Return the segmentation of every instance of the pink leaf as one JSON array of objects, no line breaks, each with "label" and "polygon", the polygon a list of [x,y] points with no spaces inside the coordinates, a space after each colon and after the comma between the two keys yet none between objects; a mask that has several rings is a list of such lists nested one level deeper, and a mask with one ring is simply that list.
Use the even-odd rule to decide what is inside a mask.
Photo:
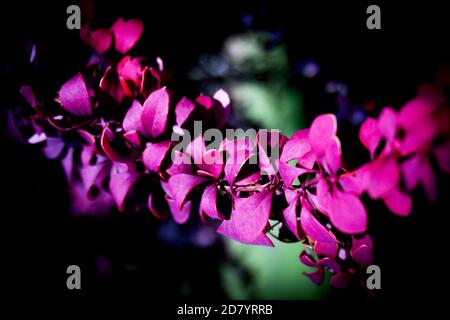
[{"label": "pink leaf", "polygon": [[105,73],[100,81],[99,87],[110,96],[118,102],[121,103],[126,94],[124,88],[124,87],[116,70],[110,66],[106,69]]},{"label": "pink leaf", "polygon": [[396,129],[397,129],[396,125],[397,117],[395,112],[392,108],[388,107],[384,107],[382,111],[379,118],[379,127],[380,131],[388,142],[392,142],[394,140],[396,133]]},{"label": "pink leaf", "polygon": [[151,93],[147,99],[144,104],[142,113],[141,118],[141,122],[144,135],[154,138],[158,137],[160,135],[165,131],[167,123],[169,110],[169,95],[166,88],[164,87]]},{"label": "pink leaf", "polygon": [[263,191],[247,198],[237,198],[235,202],[235,207],[231,215],[231,219],[223,221],[218,230],[219,233],[226,235],[238,241],[246,243],[256,240],[261,234],[267,225],[271,209],[272,197],[272,191]]},{"label": "pink leaf", "polygon": [[158,173],[160,173],[160,168],[164,159],[165,158],[170,147],[170,141],[163,141],[155,143],[147,143],[146,148],[142,155],[142,159],[145,166],[148,170]]},{"label": "pink leaf", "polygon": [[132,187],[139,177],[140,175],[125,164],[115,163],[111,171],[111,176],[109,186],[112,195],[120,211],[124,211],[125,200]]},{"label": "pink leaf", "polygon": [[373,199],[380,199],[390,191],[395,188],[398,184],[400,176],[399,167],[397,163],[395,158],[391,157],[382,157],[369,164],[367,167],[367,176],[369,180],[366,185],[369,196]]},{"label": "pink leaf", "polygon": [[217,208],[217,191],[216,184],[209,184],[205,189],[202,196],[200,204],[200,212],[203,213],[212,218],[222,220],[223,218],[221,214],[219,212]]},{"label": "pink leaf", "polygon": [[141,124],[141,115],[143,108],[141,104],[136,100],[134,100],[131,106],[128,110],[124,118],[122,126],[125,131],[142,131]]},{"label": "pink leaf", "polygon": [[182,126],[189,117],[194,110],[195,108],[195,104],[188,99],[184,97],[177,103],[177,104],[175,108],[176,122],[179,126]]},{"label": "pink leaf", "polygon": [[109,29],[98,29],[94,31],[91,31],[88,29],[89,25],[87,24],[81,28],[80,32],[80,36],[83,42],[95,50],[98,54],[102,54],[106,52],[110,47],[112,43],[112,35]]},{"label": "pink leaf", "polygon": [[309,138],[312,148],[318,157],[322,157],[325,153],[334,136],[336,135],[337,129],[337,122],[336,117],[332,114],[323,114],[315,118],[311,126],[309,133]]},{"label": "pink leaf", "polygon": [[290,161],[295,159],[297,160],[301,158],[306,154],[311,151],[311,146],[309,142],[309,129],[303,129],[305,130],[300,130],[294,133],[291,138],[288,139],[284,146],[280,157],[280,161],[286,163]]},{"label": "pink leaf", "polygon": [[301,226],[304,232],[311,238],[316,241],[332,243],[336,243],[335,237],[316,219],[306,207],[307,206],[303,205],[301,211],[300,218]]},{"label": "pink leaf", "polygon": [[362,125],[359,132],[359,138],[361,142],[369,151],[371,157],[373,160],[375,153],[376,149],[380,142],[382,137],[378,125],[378,120],[371,118],[367,118]]},{"label": "pink leaf", "polygon": [[202,177],[186,174],[176,174],[178,175],[171,176],[168,181],[168,186],[170,190],[179,209],[182,208],[187,197],[193,190],[195,188],[202,183],[208,181],[208,179]]},{"label": "pink leaf", "polygon": [[412,208],[412,201],[410,196],[400,191],[400,190],[396,188],[387,193],[384,197],[384,201],[387,207],[394,213],[400,216],[408,216]]},{"label": "pink leaf", "polygon": [[298,195],[294,200],[290,202],[289,206],[285,209],[283,210],[283,214],[286,225],[291,232],[299,239],[300,239],[298,228],[299,223],[298,222],[297,205],[298,207]]},{"label": "pink leaf", "polygon": [[333,225],[341,232],[349,234],[355,234],[365,232],[367,228],[367,215],[366,210],[360,199],[354,195],[342,192],[338,190],[334,190],[330,203],[330,219]]},{"label": "pink leaf", "polygon": [[144,29],[142,21],[137,19],[132,19],[125,21],[120,17],[113,25],[111,29],[114,35],[115,43],[115,49],[119,52],[123,54],[130,50],[137,42],[141,36]]},{"label": "pink leaf", "polygon": [[184,224],[188,219],[190,215],[191,209],[191,201],[187,201],[183,206],[182,208],[179,207],[175,201],[171,199],[167,199],[168,204],[172,215],[175,221],[180,224]]}]

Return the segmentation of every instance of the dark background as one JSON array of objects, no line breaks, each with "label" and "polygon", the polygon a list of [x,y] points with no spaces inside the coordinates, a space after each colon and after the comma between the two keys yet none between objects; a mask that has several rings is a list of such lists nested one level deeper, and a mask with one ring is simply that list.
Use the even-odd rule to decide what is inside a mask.
[{"label": "dark background", "polygon": [[[253,2],[197,1],[183,2],[127,1],[116,2],[102,1],[95,3],[95,20],[99,27],[110,26],[118,16],[144,19],[145,31],[134,52],[149,56],[162,56],[175,73],[175,86],[185,94],[196,94],[196,86],[186,76],[204,52],[219,52],[224,39],[229,35],[243,31],[242,14],[251,12],[257,17],[253,27],[268,30],[280,30],[292,61],[313,58],[319,62],[326,78],[343,80],[351,90],[354,101],[361,103],[366,100],[397,106],[414,96],[417,84],[433,81],[439,65],[450,60],[448,11],[442,2],[406,2],[396,4],[373,1],[381,7],[382,30],[366,30],[366,6],[373,3],[323,2],[305,4],[300,1]],[[69,296],[78,295],[65,289],[65,267],[70,264],[79,264],[84,271],[83,286],[90,295],[100,295],[106,292],[139,293],[159,299],[179,297],[179,282],[189,278],[195,285],[191,296],[200,299],[226,297],[218,284],[218,266],[225,257],[220,241],[208,251],[160,245],[153,231],[154,219],[137,214],[121,215],[105,220],[74,219],[69,215],[64,175],[57,163],[44,159],[37,148],[17,143],[1,133],[1,192],[2,266],[7,268],[3,274],[6,284],[0,288],[8,295]],[[414,194],[414,210],[409,218],[401,219],[388,212],[381,203],[370,204],[370,234],[374,237],[376,260],[382,271],[382,289],[378,301],[412,300],[436,301],[443,297],[442,291],[448,286],[446,241],[440,240],[448,228],[443,221],[448,212],[448,178],[439,175],[439,201],[432,205],[425,200],[421,189]],[[80,69],[86,55],[77,32],[65,29],[67,1],[50,2],[15,1],[2,4],[1,33],[1,81],[1,124],[5,125],[4,108],[24,104],[17,92],[22,84],[29,83],[54,93],[63,81]],[[92,268],[92,259],[99,253],[110,256],[115,262],[133,261],[146,268],[144,272],[119,271],[112,281],[99,279]],[[317,114],[333,110],[333,105],[313,86],[305,92],[305,110],[309,121]],[[32,70],[25,62],[31,41],[38,43],[39,65]],[[331,299],[352,298],[364,300],[350,292],[332,293]],[[355,139],[353,131],[343,133]],[[360,150],[349,146],[348,153]]]}]

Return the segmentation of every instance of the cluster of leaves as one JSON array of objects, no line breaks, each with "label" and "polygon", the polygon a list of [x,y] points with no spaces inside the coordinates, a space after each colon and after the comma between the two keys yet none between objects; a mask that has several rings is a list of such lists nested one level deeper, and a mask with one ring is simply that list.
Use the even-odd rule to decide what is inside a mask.
[{"label": "cluster of leaves", "polygon": [[[140,210],[148,210],[158,218],[172,217],[178,223],[185,223],[193,213],[198,213],[202,220],[218,225],[218,233],[244,243],[273,246],[269,234],[283,241],[300,241],[307,247],[300,255],[300,261],[316,270],[305,274],[316,283],[323,283],[325,270],[332,272],[331,284],[341,287],[351,284],[373,260],[371,239],[367,232],[368,215],[360,196],[365,192],[371,199],[382,199],[390,210],[401,217],[411,212],[412,201],[408,193],[421,183],[430,199],[436,199],[435,177],[429,158],[435,159],[443,171],[450,173],[449,111],[448,102],[435,86],[426,86],[397,112],[390,108],[384,108],[378,119],[368,118],[361,127],[360,140],[370,153],[371,160],[349,173],[341,164],[341,144],[337,134],[337,120],[331,113],[318,116],[308,129],[299,130],[290,137],[268,134],[264,142],[260,133],[253,142],[246,139],[226,139],[215,147],[207,146],[202,135],[195,136],[183,152],[174,149],[176,142],[171,140],[171,134],[192,131],[194,121],[202,121],[205,128],[224,128],[230,113],[230,105],[225,91],[219,91],[214,97],[200,96],[193,101],[185,97],[177,98],[176,93],[164,86],[167,78],[162,61],[159,57],[153,67],[146,58],[125,55],[138,41],[143,31],[142,21],[118,19],[110,29],[91,30],[89,21],[81,29],[81,40],[95,51],[83,70],[64,83],[54,101],[40,101],[29,86],[23,86],[20,91],[33,109],[32,122],[35,133],[28,142],[42,145],[44,153],[51,159],[61,159],[70,187],[74,213],[107,213],[116,205],[121,212],[131,205]],[[280,150],[280,158],[271,163],[270,155],[273,148]],[[172,155],[184,160],[175,162]]]}]

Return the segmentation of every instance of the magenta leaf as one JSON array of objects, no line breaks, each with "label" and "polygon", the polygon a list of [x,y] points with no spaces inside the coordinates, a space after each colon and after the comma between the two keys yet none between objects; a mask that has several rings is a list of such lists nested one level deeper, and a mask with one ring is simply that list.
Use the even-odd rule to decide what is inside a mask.
[{"label": "magenta leaf", "polygon": [[168,198],[167,197],[167,202],[169,206],[172,215],[174,219],[177,223],[182,224],[186,223],[189,218],[191,210],[191,201],[186,201],[183,206],[184,207],[180,208],[175,200]]},{"label": "magenta leaf", "polygon": [[375,152],[380,142],[382,137],[378,125],[378,120],[371,118],[367,118],[362,125],[359,132],[359,138],[361,142],[369,151],[370,155],[373,160]]},{"label": "magenta leaf", "polygon": [[127,88],[125,84],[121,80],[116,70],[110,66],[106,69],[105,73],[100,81],[99,87],[110,96],[118,102],[121,103],[126,94],[125,90],[123,90]]},{"label": "magenta leaf", "polygon": [[59,99],[63,108],[70,113],[76,116],[81,117],[86,117],[92,115],[92,108],[90,100],[85,81],[82,75],[80,73],[75,76],[66,82],[61,88],[59,94]]},{"label": "magenta leaf", "polygon": [[311,150],[311,146],[309,142],[309,129],[303,129],[305,130],[300,130],[294,133],[287,141],[284,145],[281,153],[280,160],[282,162],[287,163],[292,160],[298,160],[300,165],[310,169],[312,168],[312,164],[308,163],[302,163],[300,160],[301,159],[309,154]]},{"label": "magenta leaf", "polygon": [[166,88],[164,87],[151,93],[144,103],[143,109],[141,117],[141,122],[144,135],[154,138],[158,137],[160,135],[165,131],[167,123],[169,110],[169,95]]},{"label": "magenta leaf", "polygon": [[361,245],[361,246],[351,251],[352,259],[356,262],[362,267],[366,267],[372,264],[373,264],[373,258],[372,249],[369,247],[365,245]]},{"label": "magenta leaf", "polygon": [[379,117],[379,129],[382,134],[387,141],[390,142],[394,140],[396,132],[397,126],[396,128],[397,116],[393,109],[389,107],[384,107]]},{"label": "magenta leaf", "polygon": [[201,215],[203,213],[210,217],[210,218],[222,220],[223,218],[221,214],[219,212],[217,206],[217,189],[216,184],[209,184],[205,189],[202,196],[200,204],[200,211]]},{"label": "magenta leaf", "polygon": [[186,121],[194,110],[195,108],[195,104],[188,99],[184,97],[183,97],[177,104],[175,108],[176,122],[179,126],[182,126]]},{"label": "magenta leaf", "polygon": [[140,175],[129,166],[125,164],[119,163],[115,163],[111,171],[111,175],[110,179],[109,188],[114,199],[120,211],[124,211],[125,207],[124,206],[126,198],[135,182],[136,182]]},{"label": "magenta leaf", "polygon": [[330,212],[329,212],[331,223],[340,231],[349,234],[355,234],[365,232],[367,228],[367,215],[366,210],[360,199],[352,194],[345,193],[338,190],[334,190],[330,202]]},{"label": "magenta leaf", "polygon": [[317,241],[314,247],[314,250],[318,256],[324,256],[333,258],[336,257],[338,250],[338,245],[337,243],[327,242],[323,242]]},{"label": "magenta leaf", "polygon": [[163,141],[155,143],[147,143],[146,148],[142,155],[142,159],[145,166],[148,170],[158,173],[160,173],[160,168],[164,159],[169,151],[171,143],[170,141]]},{"label": "magenta leaf", "polygon": [[87,24],[81,28],[80,32],[80,36],[83,42],[95,50],[98,54],[102,54],[106,52],[111,47],[113,37],[109,29],[99,29],[92,31],[88,29],[89,25]]},{"label": "magenta leaf", "polygon": [[309,138],[312,148],[318,157],[323,157],[329,145],[333,141],[333,137],[336,135],[337,129],[337,122],[336,117],[332,114],[323,114],[315,118],[311,126],[309,133]]},{"label": "magenta leaf", "polygon": [[115,45],[115,49],[120,53],[124,54],[130,50],[137,42],[141,36],[144,29],[142,21],[137,19],[131,19],[125,22],[121,17],[112,25],[111,29],[114,35]]},{"label": "magenta leaf", "polygon": [[142,131],[141,124],[141,115],[143,107],[142,106],[137,100],[134,100],[131,106],[128,110],[124,118],[122,126],[125,131],[138,131],[138,132]]},{"label": "magenta leaf", "polygon": [[115,134],[108,126],[104,126],[100,140],[101,145],[104,152],[107,157],[116,162],[128,162],[132,161],[136,158],[136,154],[134,150],[130,149],[128,145],[126,144],[126,140],[115,135]]},{"label": "magenta leaf", "polygon": [[333,276],[330,280],[330,285],[337,288],[344,288],[348,287],[351,283],[351,275],[343,273],[339,273],[334,275]]},{"label": "magenta leaf", "polygon": [[329,143],[328,147],[325,152],[325,161],[327,169],[327,170],[330,174],[335,175],[340,167],[341,167],[341,147],[340,140],[335,136],[334,136]]},{"label": "magenta leaf", "polygon": [[138,86],[140,84],[140,80],[142,76],[142,67],[139,58],[131,58],[130,56],[126,56],[118,63],[117,68],[119,76],[125,80],[127,80],[131,81],[134,85]]},{"label": "magenta leaf", "polygon": [[312,214],[306,206],[307,205],[302,205],[301,213],[300,216],[300,220],[301,226],[304,232],[311,238],[316,241],[330,243],[336,243],[336,240],[333,234],[323,226]]},{"label": "magenta leaf", "polygon": [[230,220],[224,220],[218,230],[219,233],[226,235],[240,242],[248,243],[257,239],[261,234],[267,225],[271,209],[272,199],[272,191],[263,191],[247,198],[239,198],[235,199],[235,207],[231,214]]},{"label": "magenta leaf", "polygon": [[168,186],[173,196],[177,206],[180,210],[182,208],[187,197],[193,190],[195,188],[209,179],[205,178],[188,174],[176,174],[178,175],[171,176],[168,181]]},{"label": "magenta leaf", "polygon": [[381,198],[396,187],[399,181],[400,177],[399,167],[394,157],[382,157],[377,159],[373,162],[368,164],[365,169],[366,173],[364,176],[364,179],[369,179],[363,183],[366,185],[369,196],[373,199],[379,199]]},{"label": "magenta leaf", "polygon": [[391,211],[397,215],[402,216],[408,216],[412,208],[412,200],[410,196],[395,188],[386,194],[383,199],[386,205],[389,209]]},{"label": "magenta leaf", "polygon": [[34,93],[30,86],[26,85],[25,85],[20,88],[20,92],[21,94],[28,103],[33,107],[35,107],[37,103]]},{"label": "magenta leaf", "polygon": [[314,284],[319,285],[322,283],[323,283],[324,277],[324,272],[322,268],[318,268],[316,271],[312,272],[303,272],[303,274],[307,276]]},{"label": "magenta leaf", "polygon": [[297,210],[298,202],[298,195],[294,200],[290,202],[289,206],[285,209],[283,210],[283,214],[286,225],[291,232],[299,239],[300,239],[300,237],[298,227],[299,223],[298,222],[298,214]]},{"label": "magenta leaf", "polygon": [[198,168],[204,171],[209,173],[212,177],[216,179],[220,177],[223,171],[224,165],[223,160],[222,153],[218,151],[215,149],[210,149],[204,153],[202,159],[203,159],[202,163],[197,164]]},{"label": "magenta leaf", "polygon": [[166,171],[170,176],[183,173],[192,174],[193,170],[193,166],[191,164],[191,159],[187,155],[180,151],[176,150],[172,150],[172,152],[171,156],[172,162],[169,167]]}]

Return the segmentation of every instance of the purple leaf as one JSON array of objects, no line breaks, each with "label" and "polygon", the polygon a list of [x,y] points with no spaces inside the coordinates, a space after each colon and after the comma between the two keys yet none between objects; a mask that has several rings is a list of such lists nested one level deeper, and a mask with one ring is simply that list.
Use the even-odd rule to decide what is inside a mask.
[{"label": "purple leaf", "polygon": [[128,110],[124,118],[122,126],[125,131],[138,131],[138,132],[142,131],[141,122],[141,116],[143,108],[141,104],[136,100],[134,100],[131,106]]},{"label": "purple leaf", "polygon": [[167,198],[167,201],[172,215],[174,219],[177,223],[182,224],[186,223],[189,218],[191,210],[191,201],[186,201],[181,209],[180,208],[177,204],[176,201],[171,199]]},{"label": "purple leaf", "polygon": [[225,143],[224,149],[228,152],[229,156],[226,161],[224,169],[225,178],[230,185],[233,185],[239,173],[246,162],[249,159],[254,155],[254,146],[252,141],[246,140],[233,140]]},{"label": "purple leaf", "polygon": [[203,154],[205,151],[205,145],[204,140],[202,135],[200,135],[196,137],[187,145],[186,150],[187,154],[192,158],[195,164],[201,164],[203,161]]},{"label": "purple leaf", "polygon": [[176,150],[172,150],[171,159],[172,161],[169,167],[166,171],[170,176],[183,173],[192,174],[193,170],[190,157],[187,156],[187,155],[180,151]]},{"label": "purple leaf", "polygon": [[342,273],[338,273],[332,277],[329,284],[336,288],[345,288],[349,286],[351,282],[351,276],[347,274]]},{"label": "purple leaf", "polygon": [[202,163],[197,164],[198,168],[209,173],[213,177],[216,179],[220,177],[223,171],[224,166],[222,153],[218,151],[215,149],[210,149],[203,154],[203,159]]},{"label": "purple leaf", "polygon": [[30,86],[26,85],[20,88],[20,92],[21,94],[28,103],[33,107],[35,107],[37,103],[36,100],[34,93]]},{"label": "purple leaf", "polygon": [[322,268],[318,268],[316,271],[312,272],[303,272],[303,274],[307,276],[314,284],[319,285],[323,282],[324,278],[324,272]]},{"label": "purple leaf", "polygon": [[361,245],[356,249],[351,251],[352,259],[356,262],[362,267],[366,267],[372,264],[373,264],[373,258],[372,249],[366,245]]},{"label": "purple leaf", "polygon": [[60,138],[48,137],[46,143],[46,145],[43,151],[46,157],[50,159],[55,159],[59,156],[60,156],[65,146],[65,145],[64,141]]},{"label": "purple leaf", "polygon": [[300,262],[309,267],[316,267],[317,265],[316,263],[308,253],[304,250],[299,256]]},{"label": "purple leaf", "polygon": [[179,209],[183,207],[186,198],[192,191],[195,188],[202,183],[208,181],[208,179],[201,177],[188,174],[176,174],[178,175],[171,176],[168,181],[168,186],[170,190]]},{"label": "purple leaf", "polygon": [[135,182],[136,182],[140,175],[135,171],[131,169],[128,165],[120,163],[114,163],[111,173],[109,188],[114,199],[120,211],[124,211],[125,200]]},{"label": "purple leaf", "polygon": [[222,220],[223,218],[221,214],[219,212],[217,208],[217,188],[215,183],[207,186],[204,191],[201,199],[200,206],[200,213],[203,213],[212,218]]},{"label": "purple leaf", "polygon": [[324,258],[319,260],[317,264],[322,267],[334,273],[336,273],[340,271],[340,266],[335,260],[328,257],[326,257]]},{"label": "purple leaf", "polygon": [[59,94],[59,99],[63,108],[70,113],[76,116],[81,117],[86,117],[92,115],[92,108],[89,96],[85,82],[83,77],[80,73],[75,76],[66,82],[61,88]]},{"label": "purple leaf", "polygon": [[105,126],[102,132],[100,140],[101,145],[104,152],[107,157],[112,160],[116,162],[128,162],[133,161],[136,157],[136,153],[125,144],[126,140],[120,137],[116,137],[113,131],[107,126]]}]

